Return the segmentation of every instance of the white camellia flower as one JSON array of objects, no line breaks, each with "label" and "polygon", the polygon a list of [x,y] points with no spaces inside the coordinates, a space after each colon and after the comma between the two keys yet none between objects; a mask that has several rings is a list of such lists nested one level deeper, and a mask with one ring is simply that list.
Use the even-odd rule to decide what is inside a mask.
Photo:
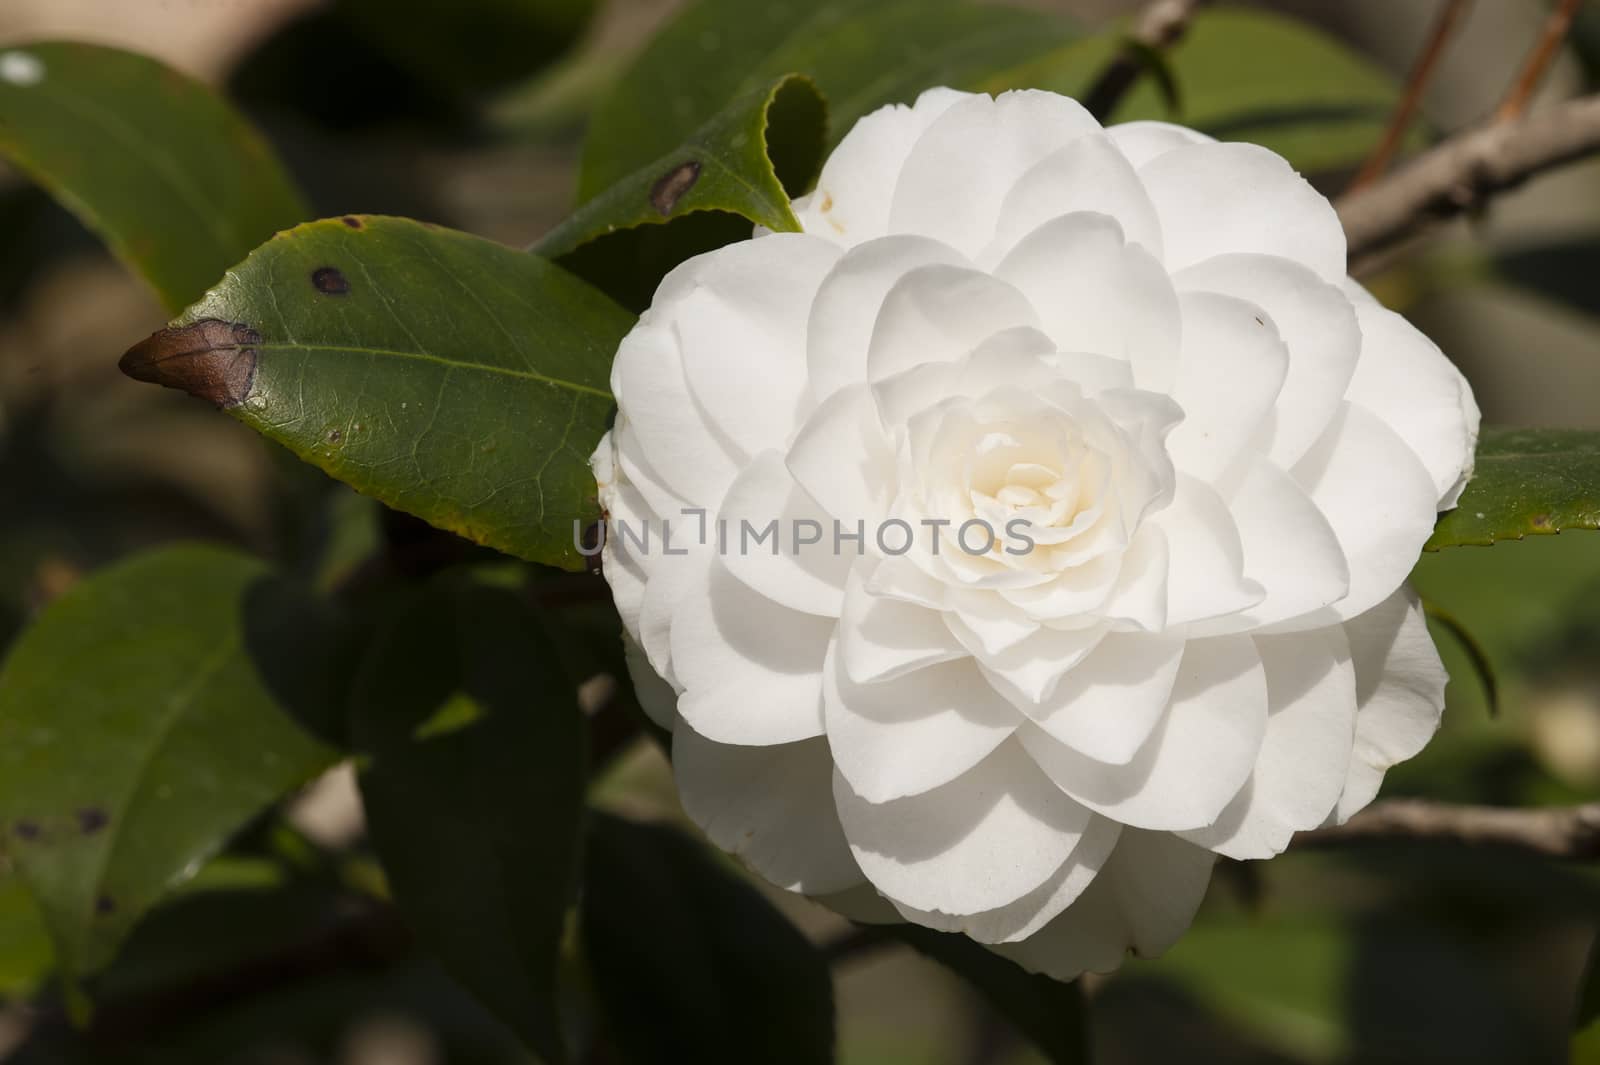
[{"label": "white camellia flower", "polygon": [[1435,522],[1468,478],[1480,418],[1466,382],[1430,341],[1346,277],[1346,242],[1332,206],[1273,152],[1150,121],[1103,128],[1074,100],[1039,91],[975,96],[941,89],[864,117],[826,162],[815,193],[795,203],[803,234],[766,234],[693,259],[671,273],[618,353],[611,379],[620,414],[592,460],[611,527],[603,557],[643,698],[671,734],[682,805],[712,839],[769,880],[859,918],[905,920],[967,935],[1031,969],[1066,978],[1164,950],[1189,925],[1217,855],[1259,859],[1283,851],[1294,832],[1345,819],[1372,800],[1387,767],[1418,752],[1438,725],[1446,677],[1406,578]]}]

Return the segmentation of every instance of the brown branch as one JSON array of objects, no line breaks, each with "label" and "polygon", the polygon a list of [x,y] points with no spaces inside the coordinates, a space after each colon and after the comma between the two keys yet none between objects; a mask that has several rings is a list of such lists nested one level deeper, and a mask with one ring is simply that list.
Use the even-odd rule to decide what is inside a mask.
[{"label": "brown branch", "polygon": [[1506,122],[1515,120],[1523,115],[1537,90],[1569,31],[1582,0],[1561,0],[1545,22],[1539,39],[1529,56],[1519,76],[1500,105],[1494,117],[1495,122]]},{"label": "brown branch", "polygon": [[1351,192],[1371,184],[1386,171],[1408,132],[1422,99],[1425,89],[1445,51],[1446,45],[1471,4],[1471,0],[1444,0],[1427,42],[1410,72],[1404,93],[1381,140],[1352,181],[1347,192]]},{"label": "brown branch", "polygon": [[1351,263],[1417,235],[1425,227],[1480,206],[1495,194],[1518,185],[1533,175],[1600,152],[1600,94],[1568,101],[1510,123],[1493,123],[1452,137],[1385,179],[1340,199],[1336,205],[1347,236]]},{"label": "brown branch", "polygon": [[1124,47],[1086,92],[1081,102],[1088,111],[1103,123],[1146,69],[1148,51],[1164,50],[1181,40],[1198,8],[1208,0],[1153,0],[1143,11],[1137,21],[1128,46]]},{"label": "brown branch", "polygon": [[1295,847],[1328,847],[1380,841],[1450,841],[1475,846],[1503,846],[1545,856],[1568,859],[1600,859],[1600,803],[1563,807],[1522,809],[1453,805],[1424,800],[1396,799],[1375,803],[1343,825],[1297,834]]}]

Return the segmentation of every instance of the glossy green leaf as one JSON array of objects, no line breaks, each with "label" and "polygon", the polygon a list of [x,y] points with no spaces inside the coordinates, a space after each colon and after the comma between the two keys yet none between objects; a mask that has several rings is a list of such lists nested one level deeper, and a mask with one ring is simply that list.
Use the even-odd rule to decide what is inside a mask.
[{"label": "glossy green leaf", "polygon": [[790,207],[790,196],[799,194],[820,166],[825,105],[807,78],[789,74],[732,102],[672,150],[588,200],[570,218],[540,241],[535,250],[546,257],[557,258],[602,235],[643,225],[660,224],[691,213],[716,210],[732,213],[777,231],[797,231],[800,227]]},{"label": "glossy green leaf", "polygon": [[139,916],[176,883],[189,877],[247,819],[330,764],[335,752],[325,741],[343,704],[348,650],[345,628],[309,593],[274,576],[265,564],[232,551],[184,546],[146,555],[83,581],[54,603],[13,647],[0,674],[0,826],[5,850],[35,899],[65,969],[79,973],[102,965]]},{"label": "glossy green leaf", "polygon": [[573,684],[567,679],[536,615],[511,591],[464,583],[437,585],[411,605],[372,646],[352,694],[352,734],[369,761],[360,779],[370,832],[396,901],[418,936],[458,979],[549,1062],[563,1059],[556,996],[556,970],[567,908],[575,880],[585,781],[583,721]]},{"label": "glossy green leaf", "polygon": [[1503,540],[1520,540],[1527,536],[1555,534],[1569,529],[1600,530],[1600,432],[1551,429],[1485,429],[1480,437],[1475,472],[1456,508],[1441,517],[1425,548],[1429,550],[1462,545],[1488,546]]},{"label": "glossy green leaf", "polygon": [[732,102],[788,73],[810,76],[829,105],[828,145],[835,144],[863,114],[889,102],[909,102],[930,86],[971,87],[983,78],[1061,45],[1076,34],[1072,24],[1054,16],[968,0],[773,0],[753,8],[748,0],[698,0],[657,36],[596,109],[585,145],[578,199],[584,202],[675,149]]},{"label": "glossy green leaf", "polygon": [[[1157,78],[1141,78],[1112,115],[1111,122],[1157,119],[1181,122],[1222,139],[1257,142],[1280,153],[1305,172],[1355,164],[1365,157],[1381,137],[1401,90],[1393,77],[1343,43],[1302,21],[1258,10],[1219,8],[1200,11],[1184,39],[1168,51],[1168,63],[1183,109],[1174,115]],[[1080,97],[1121,47],[1120,36],[1106,33],[988,79],[986,89],[1035,87]]]},{"label": "glossy green leaf", "polygon": [[291,181],[262,137],[211,89],[148,58],[113,49],[78,43],[42,43],[0,50],[0,154],[17,165],[102,236],[115,253],[151,284],[169,310],[176,311],[195,299],[260,242],[305,218],[306,211]]},{"label": "glossy green leaf", "polygon": [[121,365],[133,377],[180,388],[225,407],[231,414],[357,490],[466,538],[531,560],[580,569],[573,527],[599,516],[588,458],[606,428],[613,404],[607,386],[610,360],[633,319],[605,296],[548,261],[481,239],[403,219],[353,216],[299,226],[261,247],[176,323],[129,351]]},{"label": "glossy green leaf", "polygon": [[695,255],[750,236],[753,223],[781,232],[800,228],[789,201],[811,183],[820,166],[826,109],[813,84],[799,75],[788,75],[731,103],[680,146],[588,201],[533,248],[595,284],[629,309],[646,308],[661,278],[676,265]]},{"label": "glossy green leaf", "polygon": [[921,953],[950,968],[970,983],[1019,1033],[1031,1041],[1053,1065],[1083,1065],[1091,1060],[1088,1021],[1082,990],[1077,982],[1063,983],[1041,975],[1032,974],[965,936],[943,933],[910,924],[885,930]]},{"label": "glossy green leaf", "polygon": [[713,861],[705,849],[676,830],[596,815],[591,818],[580,929],[594,986],[621,1059],[637,1065],[712,1064],[823,1065],[833,1059],[834,1031],[831,980],[822,956],[750,885]]}]

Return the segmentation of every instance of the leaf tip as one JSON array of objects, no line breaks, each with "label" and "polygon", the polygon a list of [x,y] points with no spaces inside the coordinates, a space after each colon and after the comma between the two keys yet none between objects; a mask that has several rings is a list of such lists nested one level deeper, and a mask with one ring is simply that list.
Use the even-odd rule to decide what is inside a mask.
[{"label": "leaf tip", "polygon": [[130,349],[119,361],[120,370],[132,379],[178,389],[226,409],[244,402],[254,382],[260,334],[246,324],[205,319],[186,326],[164,328]]}]

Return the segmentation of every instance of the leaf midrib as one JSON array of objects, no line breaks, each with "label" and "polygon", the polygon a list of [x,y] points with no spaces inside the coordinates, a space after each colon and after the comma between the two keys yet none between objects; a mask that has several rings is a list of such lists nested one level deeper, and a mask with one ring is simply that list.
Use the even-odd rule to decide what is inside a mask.
[{"label": "leaf midrib", "polygon": [[322,351],[356,355],[368,355],[434,363],[452,369],[469,370],[534,381],[580,393],[591,395],[609,402],[614,398],[607,390],[528,370],[450,359],[429,353],[378,347],[326,343],[304,344],[289,342],[268,342],[251,345],[258,351],[283,350],[305,352]]}]

